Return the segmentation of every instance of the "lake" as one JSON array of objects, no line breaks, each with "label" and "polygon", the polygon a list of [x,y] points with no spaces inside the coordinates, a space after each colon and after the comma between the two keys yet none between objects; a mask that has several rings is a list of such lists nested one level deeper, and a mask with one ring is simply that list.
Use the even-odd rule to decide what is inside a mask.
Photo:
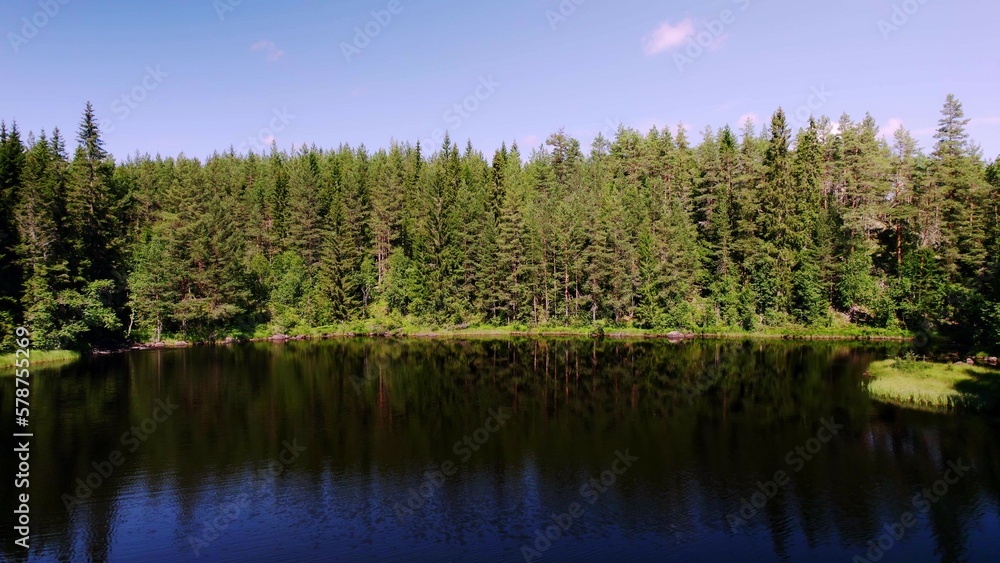
[{"label": "lake", "polygon": [[[53,370],[34,369],[32,385],[31,560],[164,561],[737,561],[992,561],[1000,551],[1000,423],[992,417],[934,414],[873,403],[862,386],[867,364],[898,352],[899,344],[809,343],[755,340],[697,341],[546,339],[347,339],[144,351],[98,357]],[[14,483],[6,477],[0,486],[0,559],[23,560],[13,543]],[[13,451],[13,379],[0,378],[1,448]],[[3,454],[3,475],[16,474],[15,457]]]}]

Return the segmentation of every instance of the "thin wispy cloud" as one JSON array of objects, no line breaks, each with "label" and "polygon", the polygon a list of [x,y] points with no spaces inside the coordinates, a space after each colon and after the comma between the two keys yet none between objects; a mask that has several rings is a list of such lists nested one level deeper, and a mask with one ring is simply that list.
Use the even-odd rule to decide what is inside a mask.
[{"label": "thin wispy cloud", "polygon": [[891,118],[879,129],[879,136],[890,142],[893,138],[895,132],[903,126],[901,118]]},{"label": "thin wispy cloud", "polygon": [[265,55],[265,59],[269,62],[274,62],[281,58],[284,54],[283,50],[279,49],[273,41],[264,39],[251,45],[251,50],[256,51],[263,51]]},{"label": "thin wispy cloud", "polygon": [[722,49],[723,46],[728,42],[730,35],[727,33],[723,33],[717,37],[707,44],[706,48],[713,52],[716,52]]},{"label": "thin wispy cloud", "polygon": [[647,55],[655,55],[678,47],[685,44],[689,39],[695,35],[695,27],[692,18],[687,18],[673,25],[668,21],[663,23],[649,35],[643,38],[644,50]]},{"label": "thin wispy cloud", "polygon": [[737,121],[737,126],[742,127],[748,120],[752,122],[755,126],[759,126],[761,123],[760,117],[756,113],[752,112],[748,112],[740,116]]}]

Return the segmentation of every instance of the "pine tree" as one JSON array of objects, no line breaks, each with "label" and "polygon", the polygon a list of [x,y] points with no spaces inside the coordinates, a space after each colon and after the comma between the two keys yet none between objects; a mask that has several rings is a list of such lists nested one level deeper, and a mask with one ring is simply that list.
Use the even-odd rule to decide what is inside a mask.
[{"label": "pine tree", "polygon": [[462,152],[448,139],[428,158],[420,145],[395,144],[371,155],[363,147],[303,148],[291,154],[272,148],[269,155],[214,154],[206,161],[138,156],[117,165],[105,151],[92,107],[86,108],[71,163],[58,132],[22,143],[17,128],[0,125],[0,339],[22,318],[45,347],[85,347],[121,338],[209,337],[262,330],[301,331],[333,323],[384,320],[448,326],[465,323],[578,325],[588,323],[667,329],[719,326],[824,325],[834,312],[876,327],[921,326],[930,319],[959,337],[985,342],[1000,335],[1000,161],[987,166],[968,136],[961,103],[948,96],[932,155],[923,154],[907,131],[899,129],[890,143],[883,141],[871,115],[856,124],[845,114],[836,126],[823,116],[792,135],[780,108],[763,131],[746,122],[739,140],[730,129],[705,130],[699,143],[689,141],[687,131],[652,128],[645,134],[621,126],[612,142],[599,135],[585,156],[576,140],[559,130],[524,163],[517,145],[501,146],[489,161],[468,142]]},{"label": "pine tree", "polygon": [[25,160],[25,148],[20,139],[20,134],[15,122],[8,131],[6,123],[0,122],[0,347],[8,349],[13,338],[15,324],[21,317],[20,307],[18,302],[22,283],[22,272],[17,260],[18,237],[15,213],[20,196],[22,176]]},{"label": "pine tree", "polygon": [[120,251],[118,244],[119,227],[112,179],[114,164],[105,152],[92,105],[88,102],[78,133],[78,147],[70,165],[66,191],[65,241],[73,251],[73,275],[84,285],[87,280],[112,279],[122,271],[119,261]]},{"label": "pine tree", "polygon": [[62,202],[62,184],[65,171],[65,163],[58,152],[58,142],[50,142],[43,131],[39,138],[27,151],[21,177],[22,183],[18,201],[14,212],[18,235],[17,255],[24,274],[24,283],[21,302],[25,324],[31,329],[35,342],[41,347],[59,347],[57,319],[57,304],[54,292],[68,283],[67,264],[61,245],[59,230]]},{"label": "pine tree", "polygon": [[831,253],[830,231],[826,227],[826,218],[822,203],[822,148],[820,144],[818,124],[814,119],[810,119],[808,126],[800,131],[796,144],[793,173],[796,192],[796,213],[800,230],[795,240],[799,247],[793,279],[793,314],[799,322],[808,325],[820,323],[826,319],[830,305],[828,297],[829,293],[823,268]]},{"label": "pine tree", "polygon": [[790,149],[790,131],[787,126],[784,112],[779,108],[772,118],[763,159],[764,181],[761,185],[759,199],[761,203],[757,224],[762,250],[750,264],[752,271],[751,277],[758,303],[758,312],[770,316],[769,324],[780,324],[782,315],[789,311],[792,294],[791,274],[795,264],[796,254],[801,247],[797,245],[803,227],[796,203],[797,196],[792,171],[793,158]]},{"label": "pine tree", "polygon": [[937,142],[933,156],[933,190],[938,193],[941,204],[941,229],[943,233],[942,249],[943,265],[954,283],[977,278],[982,272],[985,256],[984,237],[984,220],[987,215],[978,206],[983,197],[983,175],[979,155],[975,147],[970,144],[966,130],[969,120],[965,118],[962,104],[950,93],[945,103],[935,138]]},{"label": "pine tree", "polygon": [[322,181],[318,155],[312,151],[304,151],[289,163],[288,186],[287,223],[286,229],[288,241],[286,247],[299,255],[309,271],[313,271],[319,263],[321,247],[325,234],[325,227],[329,205],[328,199],[329,189],[324,186]]},{"label": "pine tree", "polygon": [[159,233],[151,230],[145,233],[137,244],[133,256],[133,261],[128,281],[129,297],[128,306],[131,312],[126,338],[130,336],[133,328],[153,342],[161,341],[164,331],[171,323],[171,316],[178,301],[178,260],[169,254],[168,248]]}]

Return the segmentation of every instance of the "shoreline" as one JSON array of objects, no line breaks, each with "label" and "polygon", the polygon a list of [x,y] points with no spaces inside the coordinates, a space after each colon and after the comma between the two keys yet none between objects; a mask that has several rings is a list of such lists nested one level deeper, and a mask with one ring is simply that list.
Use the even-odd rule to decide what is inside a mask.
[{"label": "shoreline", "polygon": [[[46,366],[63,363],[69,364],[77,361],[84,355],[78,352],[63,350],[48,350],[32,349],[27,359],[28,361],[26,368],[30,370],[37,366]],[[8,354],[0,355],[0,376],[14,375],[18,367],[16,364],[17,357],[14,353]]]},{"label": "shoreline", "polygon": [[249,343],[282,343],[292,341],[307,341],[358,338],[380,338],[393,339],[406,338],[429,339],[494,338],[562,338],[630,340],[666,340],[677,343],[690,340],[732,340],[747,339],[770,340],[867,342],[908,342],[915,338],[911,335],[871,334],[834,334],[812,333],[802,334],[770,332],[710,332],[702,333],[673,331],[669,332],[659,332],[632,330],[626,331],[609,331],[598,334],[587,332],[555,329],[549,330],[511,330],[497,329],[419,330],[411,332],[398,329],[391,331],[356,332],[330,332],[321,334],[293,335],[278,334],[268,337],[244,338],[230,338],[208,341],[180,341],[168,340],[157,343],[139,343],[116,350],[94,351],[95,354],[107,354],[133,350],[177,349],[195,346],[226,345]]}]

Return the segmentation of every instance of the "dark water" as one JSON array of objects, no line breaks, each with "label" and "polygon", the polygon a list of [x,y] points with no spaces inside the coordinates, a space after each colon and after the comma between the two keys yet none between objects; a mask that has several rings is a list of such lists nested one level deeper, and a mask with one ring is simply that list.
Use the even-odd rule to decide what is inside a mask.
[{"label": "dark water", "polygon": [[[882,561],[995,560],[1000,552],[1000,423],[984,417],[938,415],[881,406],[867,399],[861,377],[868,362],[894,352],[890,347],[770,342],[666,342],[354,340],[140,352],[102,358],[34,375],[31,484],[31,560],[204,561],[851,561],[856,555]],[[13,546],[13,381],[0,378],[4,478],[0,487],[0,559],[21,560],[24,554]],[[871,549],[880,539],[885,552]]]}]

